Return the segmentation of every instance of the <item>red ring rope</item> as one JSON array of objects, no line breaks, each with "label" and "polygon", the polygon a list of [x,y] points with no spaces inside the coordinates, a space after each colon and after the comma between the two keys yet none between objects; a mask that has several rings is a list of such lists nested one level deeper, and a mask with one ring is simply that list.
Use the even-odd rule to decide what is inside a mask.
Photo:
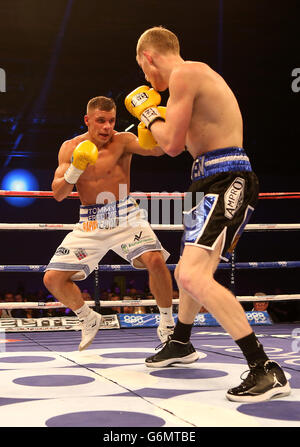
[{"label": "red ring rope", "polygon": [[[53,198],[53,191],[20,191],[0,190],[0,196],[9,197],[20,197],[43,198]],[[269,193],[259,193],[259,199],[296,199],[300,198],[300,192],[273,192]],[[134,193],[130,194],[135,198],[144,197],[151,198],[149,197],[164,198],[183,198],[185,195],[185,193],[162,193],[153,192],[149,193]],[[67,198],[79,198],[78,192],[72,192]]]}]

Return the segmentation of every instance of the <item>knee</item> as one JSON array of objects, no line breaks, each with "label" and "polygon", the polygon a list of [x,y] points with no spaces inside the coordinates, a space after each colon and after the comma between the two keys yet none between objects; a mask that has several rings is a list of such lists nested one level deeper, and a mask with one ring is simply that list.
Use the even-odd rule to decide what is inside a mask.
[{"label": "knee", "polygon": [[145,265],[150,273],[155,273],[162,270],[163,269],[167,269],[163,258],[160,252],[150,252],[152,253],[147,253],[147,255],[144,260],[143,259]]},{"label": "knee", "polygon": [[60,287],[61,280],[60,277],[59,272],[57,272],[53,270],[49,270],[44,274],[43,281],[43,282],[46,288],[51,292],[52,292],[58,288]]},{"label": "knee", "polygon": [[199,272],[196,273],[189,270],[183,269],[181,268],[177,273],[176,281],[179,287],[183,289],[189,294],[200,299],[203,304],[206,299],[209,295],[209,290],[212,285],[213,279],[203,273]]},{"label": "knee", "polygon": [[175,274],[175,278],[177,282],[179,288],[183,289],[189,293],[191,293],[190,292],[192,288],[192,276],[188,270],[182,269],[176,269]]}]

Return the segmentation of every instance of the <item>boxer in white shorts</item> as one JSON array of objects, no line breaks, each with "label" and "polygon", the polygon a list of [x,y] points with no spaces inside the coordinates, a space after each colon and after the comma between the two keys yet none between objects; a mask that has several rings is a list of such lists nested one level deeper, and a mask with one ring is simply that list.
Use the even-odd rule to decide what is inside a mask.
[{"label": "boxer in white shorts", "polygon": [[80,206],[80,220],[72,232],[67,235],[58,248],[47,267],[47,270],[60,270],[71,271],[77,269],[76,273],[71,276],[72,280],[83,280],[97,267],[99,262],[110,249],[138,269],[145,269],[143,262],[139,258],[144,253],[157,250],[161,251],[165,260],[169,257],[169,253],[163,248],[148,222],[144,216],[144,210],[140,209],[135,200],[130,196],[123,200],[104,205]]},{"label": "boxer in white shorts", "polygon": [[92,342],[101,324],[101,315],[89,308],[82,298],[80,288],[73,282],[85,279],[95,268],[104,255],[111,249],[136,268],[148,269],[149,275],[149,285],[160,311],[160,324],[157,331],[160,339],[163,343],[174,330],[174,322],[172,312],[172,279],[165,262],[170,254],[163,248],[135,200],[130,195],[130,167],[132,154],[158,156],[163,155],[162,149],[157,146],[148,130],[144,129],[138,138],[130,132],[118,132],[114,130],[116,118],[116,105],[112,99],[101,96],[90,99],[84,121],[88,128],[87,132],[63,143],[59,151],[58,164],[52,184],[54,198],[58,201],[65,199],[72,191],[75,184],[81,202],[79,223],[76,224],[74,230],[65,237],[47,266],[44,278],[44,284],[53,295],[67,307],[72,309],[81,323],[82,337],[79,350],[87,348]]}]

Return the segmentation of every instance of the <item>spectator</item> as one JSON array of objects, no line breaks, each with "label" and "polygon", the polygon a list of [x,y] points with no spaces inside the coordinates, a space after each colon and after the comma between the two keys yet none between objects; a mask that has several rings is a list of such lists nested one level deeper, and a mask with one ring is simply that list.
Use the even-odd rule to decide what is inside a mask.
[{"label": "spectator", "polygon": [[[110,290],[102,290],[100,294],[100,301],[111,301],[109,294],[111,293]],[[111,315],[115,313],[117,313],[111,309],[113,308],[104,306],[102,307],[101,308],[101,314],[106,315]]]},{"label": "spectator", "polygon": [[35,300],[39,302],[44,302],[46,299],[46,295],[47,297],[48,292],[44,291],[46,290],[40,289],[34,294],[35,296]]},{"label": "spectator", "polygon": [[[111,291],[108,295],[109,301],[119,301],[122,299],[118,295],[112,292]],[[114,314],[118,313],[122,313],[121,308],[120,306],[116,307],[111,307],[112,313]]]},{"label": "spectator", "polygon": [[[64,308],[58,309],[60,308],[55,308],[47,307],[42,311],[43,315],[41,315],[45,318],[57,316],[61,316],[62,311],[64,315],[65,312],[65,310]],[[52,294],[48,294],[45,298],[45,303],[57,302],[55,301],[57,301]]]},{"label": "spectator", "polygon": [[[253,302],[253,310],[260,311],[267,311],[269,314],[273,322],[276,323],[290,322],[294,321],[294,318],[292,304],[291,302],[284,302],[274,301],[270,302],[266,301]],[[254,296],[266,296],[266,294],[262,292],[257,292]],[[275,289],[275,295],[283,293],[279,289]]]},{"label": "spectator", "polygon": [[[3,303],[10,303],[14,302],[14,296],[12,292],[6,292],[4,295]],[[12,309],[2,309],[1,316],[1,318],[13,318],[12,315]]]},{"label": "spectator", "polygon": [[[149,313],[159,313],[158,307],[156,305],[146,306],[146,312]],[[151,292],[149,292],[145,295],[144,299],[149,300],[156,300]]]},{"label": "spectator", "polygon": [[112,290],[112,292],[113,296],[117,298],[116,300],[121,300],[121,291],[119,287],[114,287]]},{"label": "spectator", "polygon": [[[14,318],[26,318],[26,308],[17,308],[11,310],[11,316]],[[14,297],[14,301],[17,302],[23,302],[25,301],[23,296],[22,293],[16,293]]]},{"label": "spectator", "polygon": [[[134,313],[134,306],[124,306],[123,309],[123,313]],[[123,300],[131,300],[134,298],[130,296],[125,296],[124,295]]]},{"label": "spectator", "polygon": [[126,291],[127,295],[131,297],[133,299],[137,299],[139,298],[138,295],[142,295],[143,293],[143,291],[137,289],[136,286],[134,279],[129,281],[129,286],[127,290]]},{"label": "spectator", "polygon": [[[254,301],[252,311],[266,311],[268,307],[269,303],[268,301]],[[266,293],[262,292],[257,292],[253,295],[255,296],[260,297],[266,296]]]},{"label": "spectator", "polygon": [[258,302],[254,302],[254,305],[252,310],[255,311],[267,311],[269,306],[269,302],[267,301],[260,301]]},{"label": "spectator", "polygon": [[[147,313],[146,311],[146,307],[144,306],[134,306],[134,312],[132,313],[137,314],[143,314]],[[142,298],[141,296],[140,298]]]},{"label": "spectator", "polygon": [[31,319],[36,318],[35,314],[34,310],[35,312],[35,309],[29,308],[27,309],[25,309],[25,317],[23,318]]}]

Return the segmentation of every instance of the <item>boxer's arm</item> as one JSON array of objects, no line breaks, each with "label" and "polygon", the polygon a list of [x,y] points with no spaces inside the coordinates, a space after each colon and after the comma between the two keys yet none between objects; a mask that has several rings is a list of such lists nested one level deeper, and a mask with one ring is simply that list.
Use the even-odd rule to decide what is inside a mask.
[{"label": "boxer's arm", "polygon": [[166,113],[166,121],[155,121],[151,127],[151,132],[159,145],[169,155],[173,157],[178,155],[185,150],[184,149],[186,142],[186,135],[190,124],[195,96],[193,84],[193,74],[188,67],[184,66],[176,70],[171,76],[169,88],[169,98]]},{"label": "boxer's arm", "polygon": [[59,151],[58,160],[58,166],[55,172],[52,184],[52,189],[54,198],[58,201],[62,201],[64,199],[73,191],[74,185],[66,182],[64,176],[65,173],[70,166],[71,162],[71,155],[74,148],[74,143],[72,146],[71,142],[67,141],[68,142],[64,142]]},{"label": "boxer's arm", "polygon": [[[133,134],[129,132],[127,132],[125,138],[125,148],[126,152],[140,155],[145,156],[160,156],[165,154],[165,153],[161,147],[157,146],[156,146],[149,148],[142,147],[139,143],[139,141],[137,137]],[[147,132],[150,132],[147,130],[146,128]]]}]

